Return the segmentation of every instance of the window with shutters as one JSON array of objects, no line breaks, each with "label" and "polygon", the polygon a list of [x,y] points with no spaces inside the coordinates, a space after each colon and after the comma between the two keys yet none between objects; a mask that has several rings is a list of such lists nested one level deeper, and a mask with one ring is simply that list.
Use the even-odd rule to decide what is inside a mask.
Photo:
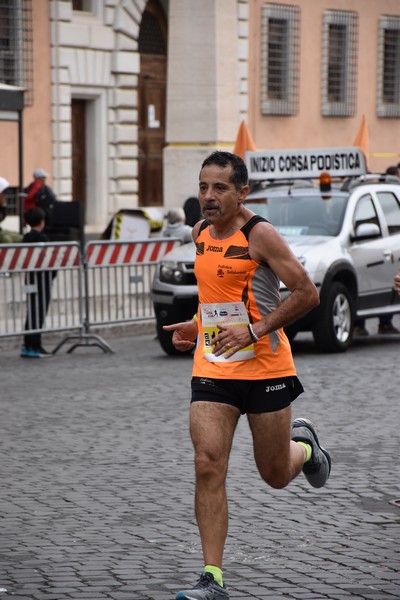
[{"label": "window with shutters", "polygon": [[262,8],[262,38],[261,58],[262,62],[261,89],[261,109],[263,115],[293,115],[297,113],[298,107],[298,100],[299,38],[300,12],[299,7],[290,5],[266,4]]},{"label": "window with shutters", "polygon": [[31,105],[33,102],[33,50],[32,27],[32,4],[31,0],[0,0],[0,83],[25,88],[24,101],[25,105]]},{"label": "window with shutters", "polygon": [[358,23],[358,16],[355,12],[347,11],[326,11],[323,16],[322,63],[322,116],[353,117],[356,109],[357,69]]},{"label": "window with shutters", "polygon": [[378,48],[378,84],[377,113],[379,117],[396,118],[400,117],[400,16],[385,16],[380,18],[379,23]]}]

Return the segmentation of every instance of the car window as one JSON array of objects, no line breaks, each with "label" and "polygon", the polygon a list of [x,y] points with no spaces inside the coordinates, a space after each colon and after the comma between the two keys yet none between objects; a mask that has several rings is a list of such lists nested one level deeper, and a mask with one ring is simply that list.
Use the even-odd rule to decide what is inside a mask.
[{"label": "car window", "polygon": [[282,235],[319,235],[328,236],[337,235],[340,231],[347,201],[347,197],[342,195],[327,195],[323,196],[316,194],[312,196],[304,195],[287,195],[271,196],[258,201],[247,200],[246,207],[270,221]]},{"label": "car window", "polygon": [[400,205],[398,200],[395,195],[391,192],[378,192],[377,196],[378,196],[381,205],[385,216],[390,236],[391,235],[400,232]]},{"label": "car window", "polygon": [[353,218],[353,226],[355,231],[359,225],[370,223],[378,225],[380,229],[379,221],[371,195],[368,194],[363,196],[359,199],[357,204],[355,210]]}]

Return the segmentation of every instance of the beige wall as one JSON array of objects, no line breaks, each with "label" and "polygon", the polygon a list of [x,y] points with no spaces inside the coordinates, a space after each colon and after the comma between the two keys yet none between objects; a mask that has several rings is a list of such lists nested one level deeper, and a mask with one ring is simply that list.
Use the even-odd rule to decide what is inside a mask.
[{"label": "beige wall", "polygon": [[[352,145],[360,127],[363,113],[365,114],[369,133],[369,147],[368,166],[371,171],[384,171],[387,166],[400,162],[400,119],[378,118],[376,112],[378,19],[384,15],[400,15],[400,0],[298,0],[289,3],[300,6],[300,98],[298,115],[289,117],[261,116],[260,104],[261,30],[261,8],[266,0],[251,0],[250,5],[249,25],[250,55],[249,88],[249,125],[258,149],[274,149]],[[358,67],[358,79],[356,113],[352,118],[321,117],[321,58],[322,36],[322,13],[327,10],[353,10],[359,14]]]},{"label": "beige wall", "polygon": [[24,183],[31,181],[33,170],[38,167],[45,169],[50,175],[47,182],[52,186],[52,143],[51,116],[51,72],[50,39],[49,4],[48,0],[36,0],[32,3],[33,17],[34,45],[33,49],[34,63],[34,103],[32,107],[27,107],[24,113]]},{"label": "beige wall", "polygon": [[241,75],[240,66],[244,61],[243,51],[240,47],[240,24],[246,24],[247,11],[243,11],[243,2],[228,0],[203,0],[194,4],[192,0],[170,0],[169,24],[167,116],[167,145],[164,151],[164,206],[183,205],[186,198],[197,194],[199,170],[202,162],[210,152],[218,148],[232,149],[241,120],[244,116],[241,107]]},{"label": "beige wall", "polygon": [[[41,167],[51,173],[52,168],[51,149],[51,124],[50,51],[49,28],[49,0],[35,0],[32,4],[33,32],[33,63],[34,104],[25,108],[23,112],[23,159],[24,167],[23,184],[28,185],[34,168]],[[18,168],[18,128],[16,122],[0,122],[0,137],[2,141],[1,164],[1,175],[7,178],[12,186],[17,186],[19,177]],[[47,180],[51,184],[51,177]]]},{"label": "beige wall", "polygon": [[0,121],[0,128],[1,150],[1,159],[0,176],[4,177],[9,181],[11,186],[18,186],[19,181],[18,168],[18,126],[16,121]]}]

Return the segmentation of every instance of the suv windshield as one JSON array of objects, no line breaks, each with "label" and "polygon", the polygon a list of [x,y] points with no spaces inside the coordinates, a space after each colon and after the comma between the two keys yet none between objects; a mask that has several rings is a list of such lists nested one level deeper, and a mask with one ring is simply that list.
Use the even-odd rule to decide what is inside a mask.
[{"label": "suv windshield", "polygon": [[282,235],[298,235],[302,236],[313,235],[334,236],[338,235],[341,229],[348,194],[330,192],[326,195],[305,193],[303,194],[293,193],[293,195],[278,193],[269,195],[267,190],[264,198],[251,198],[251,194],[245,203],[246,207],[270,221]]}]

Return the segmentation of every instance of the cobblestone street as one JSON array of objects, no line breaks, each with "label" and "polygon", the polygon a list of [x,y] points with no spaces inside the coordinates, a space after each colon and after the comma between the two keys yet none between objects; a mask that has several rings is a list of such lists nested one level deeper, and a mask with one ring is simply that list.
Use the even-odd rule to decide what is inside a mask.
[{"label": "cobblestone street", "polygon": [[[98,348],[77,348],[71,355],[62,350],[53,358],[46,360],[20,360],[17,348],[0,347],[2,381],[1,408],[0,599],[47,600],[172,600],[178,590],[195,582],[203,565],[193,510],[193,464],[188,428],[189,387],[192,358],[164,356],[152,329],[143,329],[107,339],[115,353],[106,355]],[[228,491],[231,514],[224,569],[231,599],[364,600],[400,599],[400,575],[399,358],[400,336],[371,336],[356,342],[347,354],[319,355],[306,335],[293,343],[295,362],[306,392],[293,405],[294,417],[306,416],[316,423],[321,441],[332,453],[332,474],[327,487],[315,491],[301,474],[286,490],[271,490],[261,480],[254,465],[250,435],[245,417],[241,419],[234,442],[228,479]]]}]

